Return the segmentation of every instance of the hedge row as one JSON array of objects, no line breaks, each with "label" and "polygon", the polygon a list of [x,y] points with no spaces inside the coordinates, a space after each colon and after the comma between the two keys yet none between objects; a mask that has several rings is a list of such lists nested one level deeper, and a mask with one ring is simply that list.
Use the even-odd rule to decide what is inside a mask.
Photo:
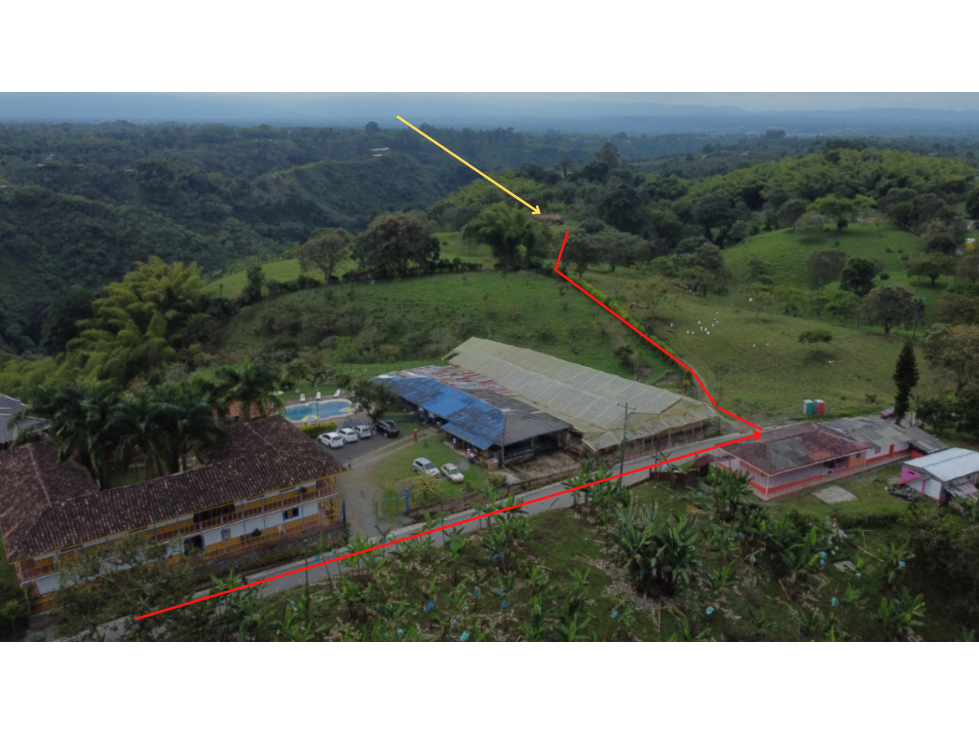
[{"label": "hedge row", "polygon": [[329,422],[324,424],[309,425],[301,426],[300,431],[309,437],[315,440],[320,435],[324,433],[336,431],[338,427],[337,422]]},{"label": "hedge row", "polygon": [[[606,306],[621,318],[635,328],[641,333],[645,333],[644,328],[638,321],[634,320],[627,310],[612,297],[588,283],[588,282],[567,274],[568,273],[562,273],[569,279]],[[550,262],[550,267],[546,270],[552,275],[557,275],[554,272],[554,262]]]}]

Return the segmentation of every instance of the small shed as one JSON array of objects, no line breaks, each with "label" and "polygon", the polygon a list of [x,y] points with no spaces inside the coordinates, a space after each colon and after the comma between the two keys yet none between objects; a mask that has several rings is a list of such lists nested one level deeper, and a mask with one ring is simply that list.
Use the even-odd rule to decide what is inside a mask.
[{"label": "small shed", "polygon": [[906,461],[902,469],[901,483],[941,503],[947,503],[952,495],[972,499],[979,499],[979,490],[976,485],[979,480],[979,453],[961,448],[953,448]]}]

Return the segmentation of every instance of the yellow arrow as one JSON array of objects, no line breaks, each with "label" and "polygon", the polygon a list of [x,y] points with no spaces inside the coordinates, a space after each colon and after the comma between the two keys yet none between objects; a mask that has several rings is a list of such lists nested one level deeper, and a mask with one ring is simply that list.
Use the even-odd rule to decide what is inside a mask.
[{"label": "yellow arrow", "polygon": [[532,206],[528,203],[485,174],[480,171],[463,159],[414,126],[409,123],[401,117],[397,116],[399,120],[448,153],[483,177],[529,208],[536,214],[541,214],[539,206]]}]

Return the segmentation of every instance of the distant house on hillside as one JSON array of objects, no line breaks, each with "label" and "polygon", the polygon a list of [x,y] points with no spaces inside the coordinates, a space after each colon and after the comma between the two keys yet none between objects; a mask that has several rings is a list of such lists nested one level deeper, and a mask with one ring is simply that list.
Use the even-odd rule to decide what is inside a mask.
[{"label": "distant house on hillside", "polygon": [[0,452],[0,522],[5,550],[35,614],[54,607],[54,593],[60,584],[59,563],[87,550],[135,532],[166,548],[168,557],[195,551],[202,553],[207,561],[216,561],[298,537],[341,528],[341,504],[335,492],[335,475],[343,471],[340,462],[279,415],[232,425],[226,438],[207,452],[207,462],[191,470],[109,490],[102,491],[88,473],[73,461],[58,462],[56,444],[47,440]]},{"label": "distant house on hillside", "polygon": [[554,224],[563,224],[564,220],[560,215],[552,214],[533,214],[534,218],[540,221],[543,221]]},{"label": "distant house on hillside", "polygon": [[902,469],[901,483],[936,501],[945,504],[952,495],[975,500],[979,498],[979,490],[976,485],[979,481],[979,453],[961,448],[952,448],[907,461]]}]

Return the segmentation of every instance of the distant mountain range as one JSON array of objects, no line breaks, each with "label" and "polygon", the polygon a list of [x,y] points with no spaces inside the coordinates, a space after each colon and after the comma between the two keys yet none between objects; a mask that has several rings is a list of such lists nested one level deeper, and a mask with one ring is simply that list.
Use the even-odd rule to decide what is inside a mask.
[{"label": "distant mountain range", "polygon": [[663,104],[622,99],[570,98],[561,95],[499,94],[372,93],[358,94],[294,94],[62,93],[0,93],[0,121],[91,122],[124,120],[136,123],[180,122],[249,125],[334,125],[358,127],[374,120],[384,128],[399,127],[398,114],[416,125],[426,123],[442,127],[507,128],[530,131],[560,130],[564,132],[614,132],[661,134],[669,132],[760,133],[775,126],[795,135],[897,135],[926,134],[979,136],[979,110],[956,111],[935,109],[870,107],[848,110],[775,111],[757,112],[730,105]]}]

